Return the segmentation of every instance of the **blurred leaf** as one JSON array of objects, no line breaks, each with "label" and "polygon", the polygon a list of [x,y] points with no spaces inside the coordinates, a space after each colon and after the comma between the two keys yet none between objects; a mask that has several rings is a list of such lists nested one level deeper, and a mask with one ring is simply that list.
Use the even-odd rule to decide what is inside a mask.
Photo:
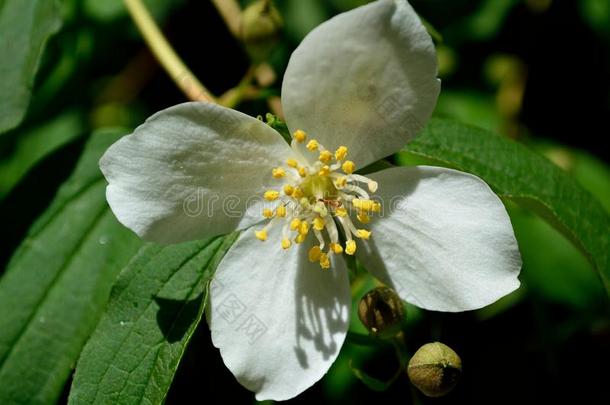
[{"label": "blurred leaf", "polygon": [[575,158],[575,162],[571,172],[574,177],[583,185],[583,187],[593,194],[602,204],[610,214],[610,168],[599,160],[585,152],[578,151],[574,151]]},{"label": "blurred leaf", "polygon": [[23,132],[17,136],[8,159],[0,161],[0,198],[7,194],[16,183],[36,164],[43,158],[82,134],[85,129],[85,123],[80,113],[76,111],[69,111],[41,125]]},{"label": "blurred leaf", "polygon": [[574,246],[548,224],[537,217],[517,208],[510,209],[512,222],[519,242],[524,264],[521,276],[525,286],[531,292],[552,301],[582,310],[593,308],[604,302],[604,291],[586,260]]},{"label": "blurred leaf", "polygon": [[579,9],[582,16],[590,26],[603,36],[610,37],[610,0],[582,0],[578,2]]},{"label": "blurred leaf", "polygon": [[477,10],[466,18],[450,28],[444,36],[458,42],[463,40],[476,41],[487,41],[492,39],[498,34],[510,12],[521,0],[483,0]]},{"label": "blurred leaf", "polygon": [[472,90],[449,90],[441,91],[434,114],[440,117],[452,118],[472,125],[476,125],[489,130],[495,131],[500,129],[502,121],[496,107],[494,95]]},{"label": "blurred leaf", "polygon": [[286,23],[284,29],[287,35],[294,41],[300,41],[314,28],[329,18],[329,11],[325,4],[320,0],[312,0],[308,1],[298,0],[286,0],[285,2],[281,2],[276,3],[282,14]]},{"label": "blurred leaf", "polygon": [[142,244],[133,234],[118,223],[110,211],[105,199],[105,183],[99,171],[98,160],[107,147],[125,132],[117,131],[100,131],[92,136],[73,174],[60,189],[50,206],[31,228],[28,235],[12,258],[0,283],[0,348],[0,404],[31,403],[49,404],[57,400],[86,340],[95,326],[107,301],[111,287],[119,271]]},{"label": "blurred leaf", "polygon": [[58,1],[53,0],[2,0],[0,4],[0,52],[2,52],[2,61],[0,67],[0,74],[3,78],[0,82],[0,134],[17,126],[23,119],[29,104],[36,72],[47,41],[50,37],[58,31],[61,25],[61,12]]},{"label": "blurred leaf", "polygon": [[[106,23],[119,18],[126,18],[128,15],[127,10],[122,0],[84,0],[83,5],[84,11],[87,16],[101,23]],[[143,0],[143,2],[156,20],[161,21],[165,19],[171,10],[182,5],[185,0],[175,0],[171,1],[163,0]]]},{"label": "blurred leaf", "polygon": [[577,181],[546,159],[520,144],[481,129],[445,119],[433,119],[418,138],[413,141],[403,153],[410,154],[434,160],[451,167],[475,174],[484,180],[502,197],[513,201],[527,208],[531,209],[569,238],[586,256],[598,273],[608,293],[610,293],[610,240],[607,233],[610,228],[610,218],[600,203],[579,185]]},{"label": "blurred leaf", "polygon": [[132,262],[128,264],[122,272],[113,290],[107,310],[81,355],[70,394],[69,404],[143,403],[154,404],[163,403],[180,360],[191,337],[201,319],[207,294],[206,285],[211,278],[219,262],[235,240],[236,234],[205,241],[197,241],[163,247],[155,244],[148,244],[142,247]]},{"label": "blurred leaf", "polygon": [[529,143],[534,148],[542,153],[560,167],[569,173],[578,180],[580,184],[598,199],[610,214],[610,168],[600,160],[586,152],[578,150],[571,149],[548,140],[530,139]]}]

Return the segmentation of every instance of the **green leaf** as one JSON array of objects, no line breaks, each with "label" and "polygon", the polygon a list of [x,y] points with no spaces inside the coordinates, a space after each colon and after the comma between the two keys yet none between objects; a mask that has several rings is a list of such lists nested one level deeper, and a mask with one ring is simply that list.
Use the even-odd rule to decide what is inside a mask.
[{"label": "green leaf", "polygon": [[201,318],[207,293],[206,287],[217,265],[235,239],[236,235],[230,235],[225,237],[164,247],[153,244],[145,245],[130,264],[125,268],[113,290],[107,311],[86,346],[79,361],[69,399],[70,404],[142,403],[159,404],[163,402],[184,351]]},{"label": "green leaf", "polygon": [[481,129],[444,119],[433,119],[418,138],[416,138],[398,158],[400,162],[408,162],[413,155],[439,162],[444,165],[475,174],[487,182],[501,198],[509,199],[535,212],[561,232],[583,252],[598,273],[608,293],[610,293],[610,239],[607,234],[610,227],[610,218],[599,202],[579,185],[577,181],[545,158],[520,144]]},{"label": "green leaf", "polygon": [[83,116],[75,110],[66,112],[50,121],[21,133],[14,139],[15,143],[11,149],[10,156],[5,160],[0,161],[0,198],[6,195],[17,182],[35,165],[46,156],[73,140],[83,133],[85,126]]},{"label": "green leaf", "polygon": [[0,404],[22,403],[47,404],[57,400],[86,340],[97,323],[109,296],[111,287],[119,271],[142,244],[133,234],[118,223],[108,208],[104,195],[105,185],[97,164],[102,152],[124,132],[118,131],[101,131],[92,136],[73,174],[59,190],[51,205],[32,227],[27,236],[12,258],[0,283],[0,398]]},{"label": "green leaf", "polygon": [[59,3],[54,0],[0,0],[0,52],[2,52],[2,61],[0,67],[0,75],[2,79],[0,83],[0,134],[14,128],[22,121],[29,104],[35,76],[46,44],[49,38],[59,30],[61,23],[61,19]]},{"label": "green leaf", "polygon": [[534,294],[583,312],[594,313],[595,308],[605,308],[605,293],[594,272],[590,271],[587,261],[574,246],[548,224],[530,213],[516,207],[509,210],[517,238],[520,243],[520,248],[524,263],[521,277],[530,294]]}]

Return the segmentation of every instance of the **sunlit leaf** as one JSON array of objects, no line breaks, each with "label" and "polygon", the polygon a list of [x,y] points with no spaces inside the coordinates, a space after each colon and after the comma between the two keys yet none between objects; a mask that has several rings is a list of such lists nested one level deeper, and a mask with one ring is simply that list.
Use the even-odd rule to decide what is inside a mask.
[{"label": "sunlit leaf", "polygon": [[204,241],[199,241],[163,247],[153,244],[144,245],[130,264],[125,268],[113,290],[108,309],[85,348],[79,361],[71,391],[69,403],[76,404],[139,403],[159,404],[163,402],[179,362],[192,335],[201,318],[206,296],[206,286],[218,263],[235,239],[235,235]]},{"label": "sunlit leaf", "polygon": [[93,136],[72,176],[60,189],[51,205],[35,223],[11,260],[0,282],[0,346],[0,403],[52,403],[57,400],[86,340],[95,326],[107,301],[111,287],[119,271],[142,243],[132,234],[118,223],[110,211],[104,196],[105,182],[100,174],[97,162],[104,151],[123,131],[102,131]]}]

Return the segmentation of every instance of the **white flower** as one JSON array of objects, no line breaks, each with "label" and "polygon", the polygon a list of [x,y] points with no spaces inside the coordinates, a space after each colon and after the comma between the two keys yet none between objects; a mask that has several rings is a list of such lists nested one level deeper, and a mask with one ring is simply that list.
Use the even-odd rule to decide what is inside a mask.
[{"label": "white flower", "polygon": [[502,203],[483,181],[469,174],[439,167],[400,167],[380,171],[365,177],[353,173],[355,165],[363,167],[396,152],[417,133],[432,113],[440,89],[433,43],[407,1],[381,0],[340,15],[324,23],[310,33],[292,55],[283,81],[282,100],[287,123],[295,135],[291,147],[269,126],[240,112],[205,103],[185,103],[160,112],[109,148],[99,164],[108,181],[107,199],[117,218],[143,238],[167,244],[205,238],[247,228],[222,260],[210,289],[209,319],[214,345],[218,347],[227,366],[244,386],[255,392],[258,399],[284,400],[300,394],[324,375],[337,356],[347,333],[351,296],[344,254],[353,254],[380,280],[396,289],[403,299],[425,309],[444,311],[461,311],[484,307],[517,288],[521,261],[511,224]]}]

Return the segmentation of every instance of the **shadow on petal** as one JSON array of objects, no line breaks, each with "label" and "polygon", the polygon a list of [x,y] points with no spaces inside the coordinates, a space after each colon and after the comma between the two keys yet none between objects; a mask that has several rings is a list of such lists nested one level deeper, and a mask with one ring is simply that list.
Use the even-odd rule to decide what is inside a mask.
[{"label": "shadow on petal", "polygon": [[[338,273],[347,271],[344,265],[338,266],[338,261],[333,259],[333,265],[330,270],[322,270],[317,263],[310,263],[305,256],[300,254],[295,289],[295,306],[296,340],[294,350],[300,365],[306,370],[309,366],[308,352],[303,348],[308,346],[305,341],[311,341],[315,350],[320,353],[322,358],[326,360],[337,355],[343,342],[337,340],[337,335],[342,337],[348,328],[350,306],[341,300],[341,294],[345,288],[350,289],[346,278]],[[336,290],[336,294],[328,294],[328,288]]]}]

